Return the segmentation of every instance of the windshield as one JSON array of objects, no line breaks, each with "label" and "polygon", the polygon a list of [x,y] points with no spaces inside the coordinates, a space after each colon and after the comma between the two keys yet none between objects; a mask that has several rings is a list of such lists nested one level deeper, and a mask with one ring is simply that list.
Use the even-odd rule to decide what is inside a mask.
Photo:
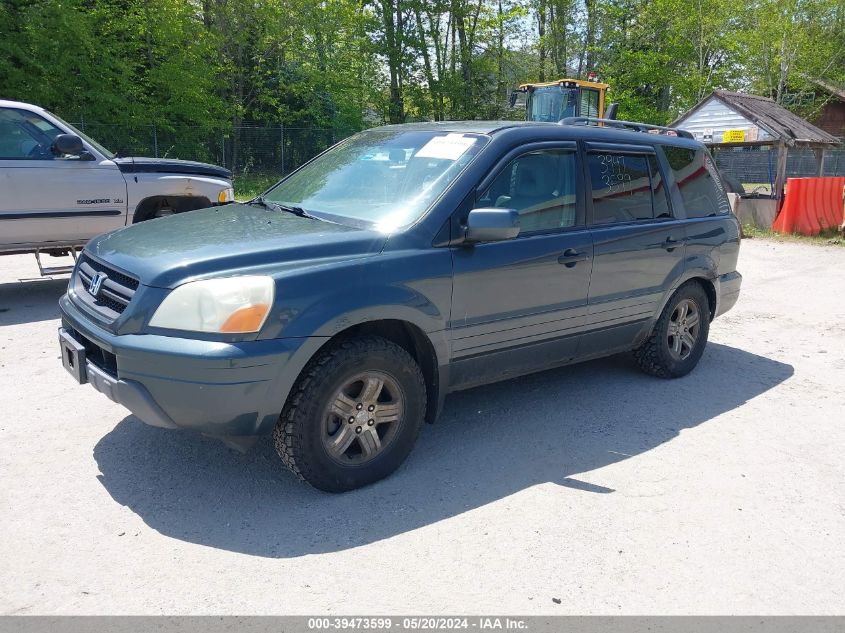
[{"label": "windshield", "polygon": [[115,158],[116,154],[112,152],[88,136],[84,133],[51,112],[50,115],[73,133],[80,137],[99,152],[109,159]]},{"label": "windshield", "polygon": [[308,213],[350,219],[354,223],[375,224],[380,229],[390,231],[410,224],[417,220],[446,189],[487,142],[487,138],[479,134],[393,129],[375,129],[360,133],[335,147],[283,180],[264,196],[266,200],[284,205],[300,207]]},{"label": "windshield", "polygon": [[552,86],[544,86],[535,88],[529,95],[527,103],[530,121],[557,122],[564,118],[574,116],[576,111],[576,88],[564,88],[557,85]]}]

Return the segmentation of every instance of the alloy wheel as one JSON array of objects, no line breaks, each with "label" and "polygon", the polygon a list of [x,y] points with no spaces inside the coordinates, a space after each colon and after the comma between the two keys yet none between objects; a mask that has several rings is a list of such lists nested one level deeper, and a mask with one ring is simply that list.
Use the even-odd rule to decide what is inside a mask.
[{"label": "alloy wheel", "polygon": [[368,462],[380,454],[394,438],[402,422],[404,406],[404,397],[397,381],[384,372],[368,371],[355,376],[341,387],[330,400],[323,419],[322,441],[326,451],[333,460],[346,465],[356,465]]},{"label": "alloy wheel", "polygon": [[667,336],[670,356],[676,360],[686,360],[692,352],[697,341],[700,330],[700,312],[696,303],[690,299],[684,299],[678,303],[669,320]]}]

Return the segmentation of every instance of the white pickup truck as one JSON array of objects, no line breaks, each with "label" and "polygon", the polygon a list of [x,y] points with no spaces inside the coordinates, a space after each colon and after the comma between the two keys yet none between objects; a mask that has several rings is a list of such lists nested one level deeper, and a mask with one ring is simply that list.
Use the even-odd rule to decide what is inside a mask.
[{"label": "white pickup truck", "polygon": [[221,167],[203,163],[170,159],[118,157],[74,127],[40,107],[24,103],[0,100],[0,254],[35,253],[43,275],[65,270],[44,268],[39,257],[43,253],[58,255],[73,254],[91,238],[101,233],[130,224],[153,218],[230,202],[234,199],[231,172]]}]

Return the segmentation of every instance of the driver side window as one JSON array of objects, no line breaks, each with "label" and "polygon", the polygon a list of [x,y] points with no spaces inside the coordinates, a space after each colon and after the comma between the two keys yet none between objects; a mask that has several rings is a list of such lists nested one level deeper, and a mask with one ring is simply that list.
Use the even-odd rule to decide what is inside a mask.
[{"label": "driver side window", "polygon": [[52,143],[55,137],[64,132],[36,114],[31,112],[10,108],[0,108],[0,160],[51,160],[55,158],[51,148]]},{"label": "driver side window", "polygon": [[574,150],[540,150],[521,155],[509,163],[482,194],[475,204],[475,208],[488,207],[510,208],[519,211],[521,234],[553,230],[576,226],[576,155]]}]

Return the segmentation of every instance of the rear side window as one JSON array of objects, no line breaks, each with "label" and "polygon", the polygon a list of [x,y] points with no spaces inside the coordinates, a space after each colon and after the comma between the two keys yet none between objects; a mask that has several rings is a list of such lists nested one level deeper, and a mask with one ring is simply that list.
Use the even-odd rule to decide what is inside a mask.
[{"label": "rear side window", "polygon": [[726,193],[715,166],[706,151],[702,149],[696,150],[678,147],[664,146],[663,150],[680,192],[688,218],[695,218],[713,216],[730,213],[730,206]]},{"label": "rear side window", "polygon": [[[601,224],[647,220],[655,217],[652,188],[652,166],[649,156],[640,154],[608,153],[591,153],[588,157],[588,162],[592,189],[593,211],[593,224]],[[665,193],[664,207],[659,213],[665,213]]]}]

